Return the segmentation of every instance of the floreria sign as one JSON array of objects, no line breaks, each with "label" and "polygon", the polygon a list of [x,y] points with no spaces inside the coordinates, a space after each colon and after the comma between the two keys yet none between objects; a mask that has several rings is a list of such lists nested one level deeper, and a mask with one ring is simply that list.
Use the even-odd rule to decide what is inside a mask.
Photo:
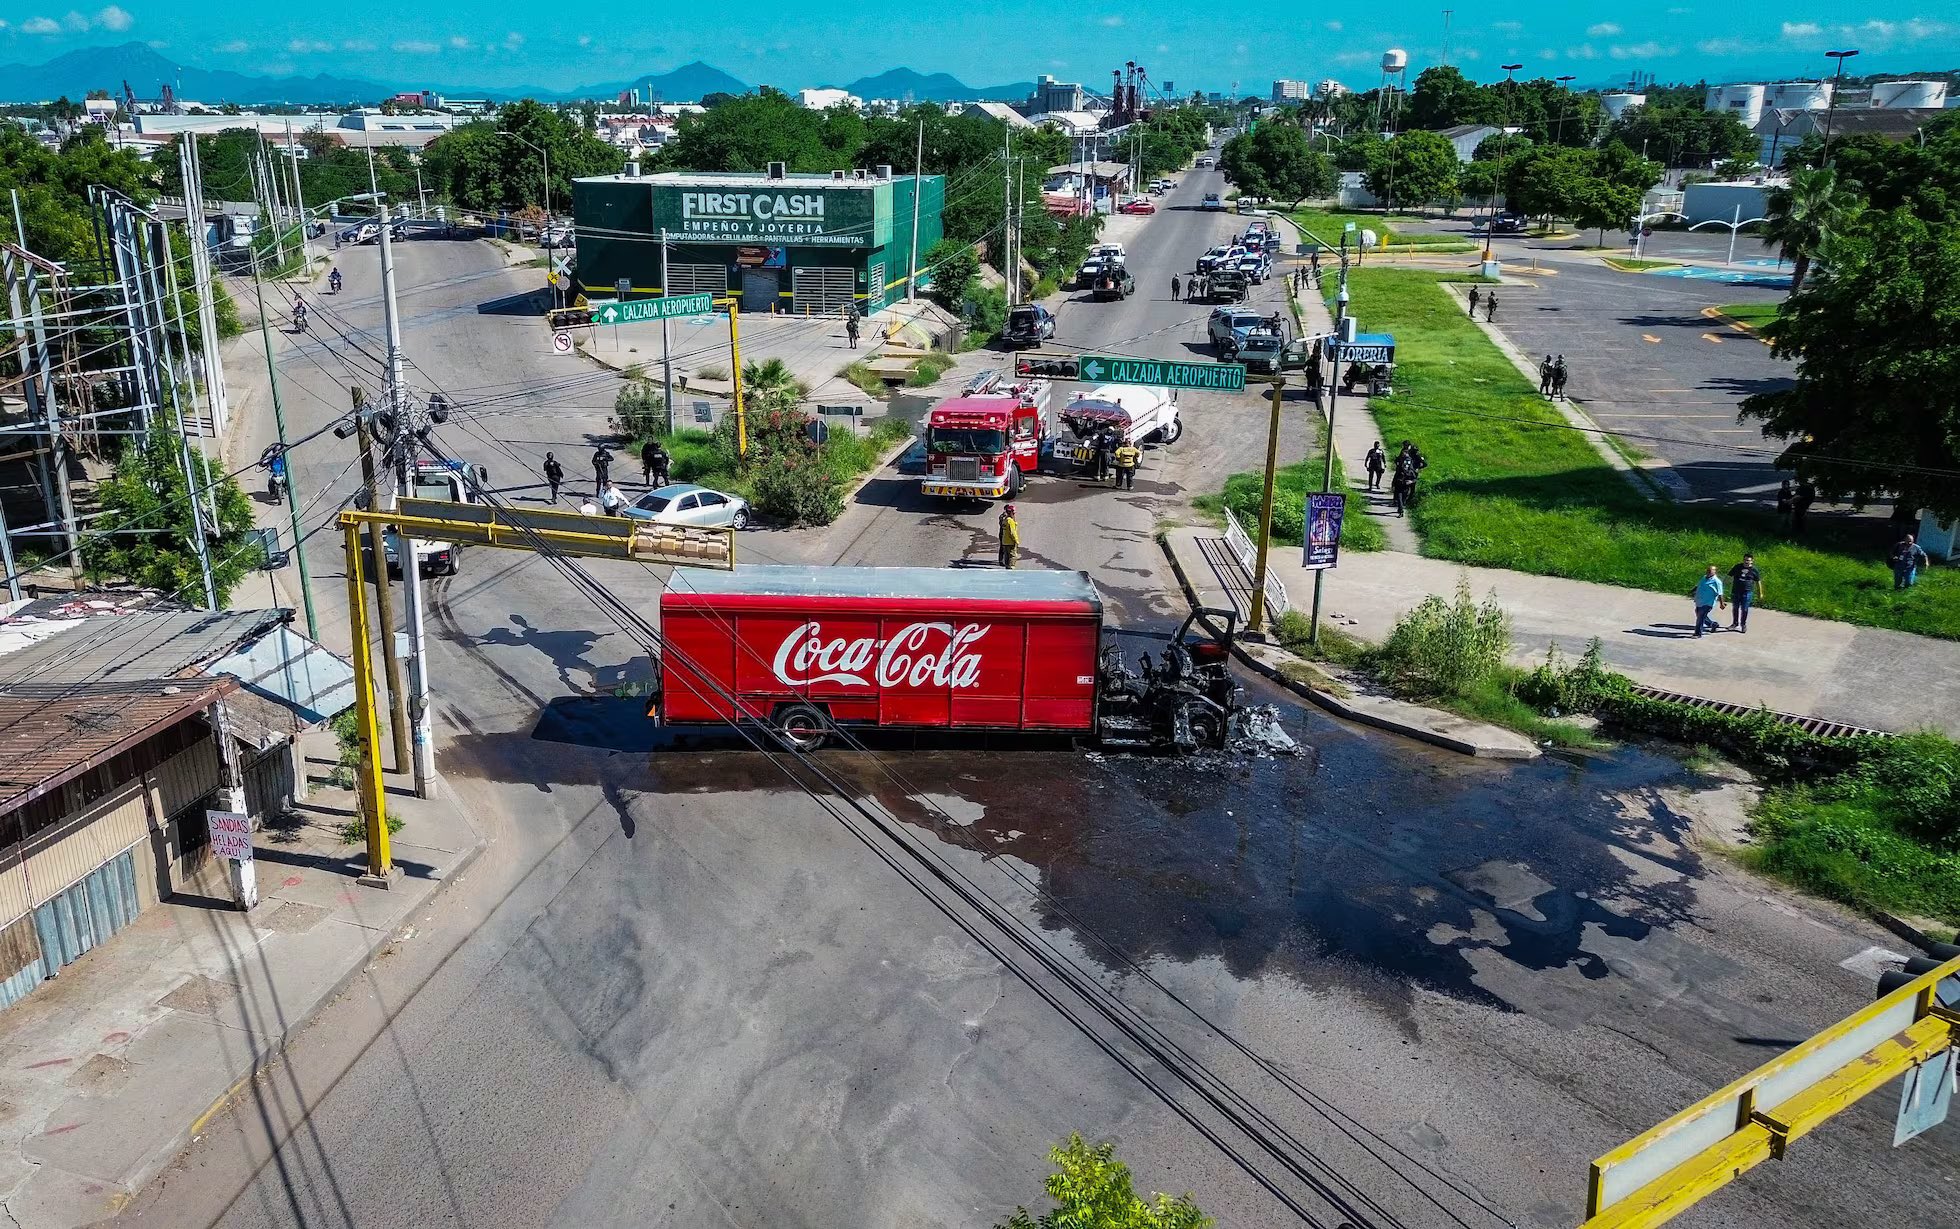
[{"label": "floreria sign", "polygon": [[870,246],[873,211],[870,189],[834,190],[807,188],[733,188],[725,190],[661,185],[654,186],[654,226],[665,228],[676,241],[781,246]]}]

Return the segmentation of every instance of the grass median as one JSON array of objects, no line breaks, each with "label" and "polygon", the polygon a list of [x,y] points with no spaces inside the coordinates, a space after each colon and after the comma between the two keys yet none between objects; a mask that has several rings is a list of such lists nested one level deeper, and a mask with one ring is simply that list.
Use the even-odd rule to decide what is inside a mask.
[{"label": "grass median", "polygon": [[1960,569],[1936,568],[1911,590],[1895,591],[1884,563],[1885,544],[1861,533],[1814,528],[1802,546],[1780,539],[1773,513],[1646,499],[1546,402],[1438,283],[1454,278],[1421,270],[1355,269],[1350,278],[1351,309],[1367,332],[1393,332],[1397,341],[1396,393],[1370,402],[1385,441],[1417,440],[1431,463],[1412,514],[1426,556],[1685,596],[1707,563],[1726,569],[1752,550],[1765,577],[1763,608],[1960,640]]},{"label": "grass median", "polygon": [[[1308,459],[1281,467],[1276,474],[1272,540],[1277,544],[1298,547],[1303,541],[1306,494],[1320,491],[1325,472],[1325,451],[1318,451]],[[1200,511],[1220,518],[1228,507],[1249,535],[1256,539],[1263,498],[1263,470],[1236,473],[1228,477],[1221,491],[1196,497],[1192,504]],[[1375,519],[1365,514],[1351,492],[1339,542],[1344,550],[1375,551],[1387,549],[1386,533]],[[1350,492],[1341,458],[1336,454],[1333,490]]]},{"label": "grass median", "polygon": [[1473,251],[1477,244],[1451,236],[1404,233],[1394,230],[1395,225],[1422,223],[1425,219],[1409,215],[1371,213],[1306,207],[1290,211],[1288,216],[1304,231],[1328,248],[1339,249],[1346,224],[1355,224],[1357,238],[1362,229],[1374,231],[1382,248],[1418,249],[1432,251]]}]

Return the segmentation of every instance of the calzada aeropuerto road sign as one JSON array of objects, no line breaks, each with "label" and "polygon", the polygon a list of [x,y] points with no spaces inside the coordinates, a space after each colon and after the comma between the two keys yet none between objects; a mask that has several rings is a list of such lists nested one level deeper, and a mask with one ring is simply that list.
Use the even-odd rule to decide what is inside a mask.
[{"label": "calzada aeropuerto road sign", "polygon": [[1085,355],[1080,358],[1081,379],[1091,382],[1234,391],[1243,391],[1246,381],[1246,371],[1243,365],[1177,362],[1111,356]]},{"label": "calzada aeropuerto road sign", "polygon": [[604,304],[596,310],[594,323],[612,325],[706,314],[714,310],[712,293],[699,293]]}]

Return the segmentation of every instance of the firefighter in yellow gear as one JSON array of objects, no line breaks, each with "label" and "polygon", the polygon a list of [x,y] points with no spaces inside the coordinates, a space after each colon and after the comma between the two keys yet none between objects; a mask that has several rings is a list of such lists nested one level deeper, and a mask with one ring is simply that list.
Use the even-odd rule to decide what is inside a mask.
[{"label": "firefighter in yellow gear", "polygon": [[1010,503],[1004,506],[999,519],[999,563],[1001,567],[1011,569],[1015,567],[1020,543],[1020,534],[1014,505]]},{"label": "firefighter in yellow gear", "polygon": [[1115,484],[1118,489],[1134,489],[1134,481],[1141,458],[1141,450],[1136,444],[1126,441],[1115,449],[1114,455],[1115,477]]}]

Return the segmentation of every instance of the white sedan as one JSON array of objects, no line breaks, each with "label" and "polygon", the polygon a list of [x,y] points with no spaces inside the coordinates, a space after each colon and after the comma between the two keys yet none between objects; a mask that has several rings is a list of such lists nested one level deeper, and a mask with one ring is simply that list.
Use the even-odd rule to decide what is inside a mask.
[{"label": "white sedan", "polygon": [[747,528],[752,521],[748,503],[740,497],[692,484],[674,484],[648,492],[625,509],[625,515],[630,518],[666,524],[718,527],[729,526],[739,530]]}]

